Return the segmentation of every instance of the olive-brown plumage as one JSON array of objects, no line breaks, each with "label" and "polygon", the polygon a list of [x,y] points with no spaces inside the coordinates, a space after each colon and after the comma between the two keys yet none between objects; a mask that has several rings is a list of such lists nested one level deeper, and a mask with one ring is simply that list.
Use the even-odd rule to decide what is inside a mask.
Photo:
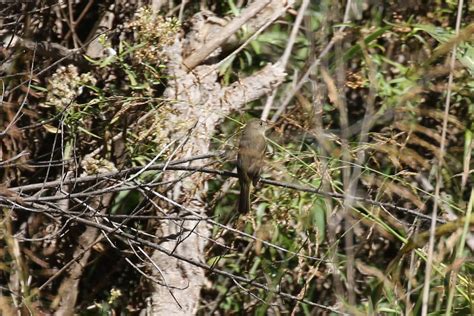
[{"label": "olive-brown plumage", "polygon": [[250,209],[250,191],[251,183],[256,184],[259,178],[261,168],[264,160],[266,145],[265,135],[266,123],[258,119],[251,119],[246,125],[243,130],[240,141],[237,162],[237,167],[240,185],[239,212],[242,213],[247,213]]}]

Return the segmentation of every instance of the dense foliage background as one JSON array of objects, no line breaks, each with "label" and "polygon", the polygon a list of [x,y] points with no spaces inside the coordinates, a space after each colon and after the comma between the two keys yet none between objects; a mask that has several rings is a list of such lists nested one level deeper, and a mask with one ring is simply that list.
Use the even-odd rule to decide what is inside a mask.
[{"label": "dense foliage background", "polygon": [[[204,204],[210,232],[204,253],[207,282],[202,286],[198,314],[400,314],[474,314],[473,217],[472,137],[474,130],[474,7],[467,1],[297,1],[287,11],[257,31],[246,24],[201,64],[219,65],[216,78],[224,87],[257,73],[266,65],[284,61],[286,77],[271,93],[222,118],[212,135],[214,155],[206,170],[187,171],[182,179],[198,172],[211,172],[205,190]],[[51,314],[67,303],[59,294],[66,289],[76,287],[72,309],[84,315],[137,314],[146,307],[155,282],[176,292],[181,290],[149,276],[151,250],[162,241],[155,231],[157,223],[177,215],[172,212],[161,214],[152,208],[176,207],[151,197],[147,187],[164,194],[172,192],[177,182],[164,182],[161,171],[181,145],[165,136],[165,114],[174,112],[174,100],[164,93],[170,82],[168,51],[176,40],[204,30],[196,24],[224,26],[242,13],[249,1],[68,1],[5,2],[0,9],[1,34],[1,112],[0,192],[2,211],[0,222],[0,314]],[[253,213],[236,215],[238,187],[235,175],[215,171],[233,171],[239,127],[249,118],[263,115],[272,123],[268,135],[268,153],[262,180],[252,194]],[[98,174],[107,174],[108,184],[89,182]],[[160,167],[130,176],[143,167],[161,163]],[[94,238],[84,241],[88,229],[98,230]],[[130,245],[136,237],[143,253]],[[289,46],[291,54],[281,59]]]}]

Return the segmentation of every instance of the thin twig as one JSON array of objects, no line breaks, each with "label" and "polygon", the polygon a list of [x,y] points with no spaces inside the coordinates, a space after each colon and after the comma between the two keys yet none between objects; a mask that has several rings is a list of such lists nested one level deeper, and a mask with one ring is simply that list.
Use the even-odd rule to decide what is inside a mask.
[{"label": "thin twig", "polygon": [[[5,129],[5,130],[0,132],[0,137],[2,137],[7,134],[8,130],[10,129],[12,125],[16,124],[16,123],[19,118],[23,108],[25,105],[27,101],[30,92],[32,79],[33,79],[33,71],[35,62],[36,54],[36,44],[33,50],[33,51],[33,53],[29,75],[29,79],[25,82],[28,82],[27,90],[23,100],[18,110],[10,121]],[[3,95],[5,94],[5,90],[2,91],[2,96],[0,106],[3,106]]]},{"label": "thin twig", "polygon": [[123,237],[135,243],[152,248],[158,251],[175,258],[211,272],[230,278],[243,283],[249,286],[253,286],[264,290],[265,291],[274,293],[284,298],[299,301],[299,302],[331,311],[337,314],[342,314],[341,312],[334,308],[312,302],[305,299],[301,299],[295,296],[266,286],[253,280],[218,269],[211,269],[211,267],[206,264],[188,258],[176,253],[173,253],[160,245],[127,233],[125,232],[121,232],[107,226],[90,221],[80,218],[73,218],[74,221],[103,230],[109,233]]},{"label": "thin twig", "polygon": [[[290,55],[297,37],[299,30],[301,24],[303,20],[304,14],[309,4],[309,0],[303,0],[303,1],[298,11],[298,14],[295,21],[286,47],[283,55],[280,60],[281,68],[286,69]],[[270,96],[267,100],[262,113],[261,118],[262,120],[266,121],[273,103],[273,101],[279,89],[275,88]]]},{"label": "thin twig", "polygon": [[[311,193],[326,197],[338,199],[344,199],[344,194],[329,192],[325,192],[318,189],[303,185],[272,180],[270,179],[261,179],[260,182],[266,184],[283,187],[299,191]],[[386,202],[382,202],[358,196],[349,196],[356,201],[407,213],[425,219],[431,219],[431,217],[416,210],[404,207],[397,206]],[[238,177],[237,173],[227,171],[204,168],[197,166],[180,166],[172,165],[167,167],[168,172],[177,170],[184,171],[196,171],[228,177]],[[123,175],[138,169],[136,168],[132,168],[119,172],[112,172],[104,174],[100,174],[93,176],[88,176],[65,180],[63,184],[76,183],[76,184],[99,180],[101,179],[108,180],[117,175]],[[66,197],[57,196],[31,197],[21,198],[26,202],[36,202],[55,201],[71,197],[83,197],[87,195],[94,195],[92,191],[86,194],[82,193],[73,193]],[[43,188],[41,183],[11,188],[9,190],[17,192],[26,192]],[[59,180],[44,183],[44,188],[54,188],[61,184]],[[134,189],[139,186],[126,185],[127,187],[117,188],[111,192]],[[158,164],[149,167],[148,170],[162,170],[165,164]],[[98,191],[94,194],[100,194],[108,192],[106,188],[102,191]],[[437,219],[437,223],[447,223],[442,219]],[[175,164],[182,163],[183,160],[178,160],[172,163]],[[146,182],[140,185],[146,187]],[[204,157],[208,155],[203,155],[198,158]],[[187,158],[195,160],[196,158]]]}]

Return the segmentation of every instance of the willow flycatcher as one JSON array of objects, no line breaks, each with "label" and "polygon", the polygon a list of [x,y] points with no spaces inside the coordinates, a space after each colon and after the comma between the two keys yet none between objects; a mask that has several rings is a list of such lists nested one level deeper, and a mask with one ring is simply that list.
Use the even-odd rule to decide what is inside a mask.
[{"label": "willow flycatcher", "polygon": [[255,186],[259,179],[260,171],[264,161],[266,146],[265,132],[266,128],[266,123],[258,119],[251,119],[246,125],[243,130],[240,140],[237,162],[237,168],[240,186],[239,211],[241,213],[247,213],[250,209],[250,192],[251,182]]}]

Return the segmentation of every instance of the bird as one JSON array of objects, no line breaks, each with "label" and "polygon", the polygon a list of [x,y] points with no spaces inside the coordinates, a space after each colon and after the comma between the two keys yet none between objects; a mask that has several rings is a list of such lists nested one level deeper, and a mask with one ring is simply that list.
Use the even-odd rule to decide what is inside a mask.
[{"label": "bird", "polygon": [[240,187],[240,193],[238,209],[240,213],[248,213],[250,210],[250,193],[251,183],[255,186],[259,179],[262,165],[263,165],[266,148],[266,142],[265,133],[267,125],[263,120],[253,118],[248,122],[243,129],[240,140],[237,159],[237,168]]}]

